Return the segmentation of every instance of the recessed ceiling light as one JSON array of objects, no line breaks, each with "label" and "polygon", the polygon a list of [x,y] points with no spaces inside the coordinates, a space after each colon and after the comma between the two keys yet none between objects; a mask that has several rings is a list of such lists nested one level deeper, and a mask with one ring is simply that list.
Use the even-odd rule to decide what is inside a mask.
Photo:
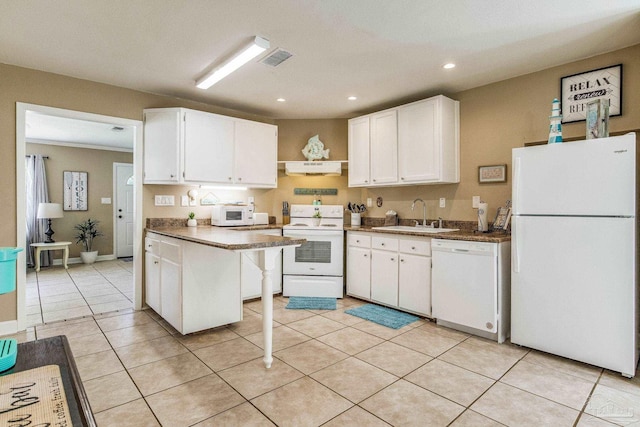
[{"label": "recessed ceiling light", "polygon": [[357,100],[357,97],[355,96],[349,96],[347,99],[351,101]]},{"label": "recessed ceiling light", "polygon": [[443,67],[445,69],[450,69],[455,68],[456,65],[453,63],[446,63],[448,64],[444,64]]},{"label": "recessed ceiling light", "polygon": [[276,101],[279,102],[284,102],[287,100],[283,98],[277,98]]}]

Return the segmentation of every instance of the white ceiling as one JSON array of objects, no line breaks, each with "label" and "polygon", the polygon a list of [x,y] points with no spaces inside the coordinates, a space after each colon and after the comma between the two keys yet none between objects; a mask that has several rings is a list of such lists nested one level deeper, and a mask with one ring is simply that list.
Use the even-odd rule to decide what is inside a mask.
[{"label": "white ceiling", "polygon": [[[155,93],[189,99],[274,118],[327,118],[352,117],[365,112],[440,93],[453,93],[640,43],[640,0],[209,0],[90,0],[3,0],[0,12],[0,62]],[[257,35],[271,40],[271,51],[280,46],[294,55],[275,69],[255,61],[205,91],[196,88],[194,81]],[[443,64],[452,61],[458,66],[450,71],[442,69]],[[346,101],[351,94],[359,98],[355,101]],[[284,103],[275,102],[278,97],[286,98]]]}]

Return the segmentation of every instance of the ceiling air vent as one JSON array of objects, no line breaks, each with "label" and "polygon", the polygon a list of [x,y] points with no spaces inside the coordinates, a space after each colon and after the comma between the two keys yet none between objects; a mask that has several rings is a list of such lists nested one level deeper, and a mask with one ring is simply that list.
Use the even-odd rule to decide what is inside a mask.
[{"label": "ceiling air vent", "polygon": [[283,62],[290,58],[292,54],[282,49],[279,48],[259,62],[270,66],[275,67],[279,65]]}]

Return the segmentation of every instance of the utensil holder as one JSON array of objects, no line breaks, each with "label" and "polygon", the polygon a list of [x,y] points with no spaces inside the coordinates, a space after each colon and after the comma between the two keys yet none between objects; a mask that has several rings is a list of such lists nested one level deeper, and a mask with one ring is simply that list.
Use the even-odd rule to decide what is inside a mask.
[{"label": "utensil holder", "polygon": [[361,226],[361,214],[359,213],[351,213],[351,226]]}]

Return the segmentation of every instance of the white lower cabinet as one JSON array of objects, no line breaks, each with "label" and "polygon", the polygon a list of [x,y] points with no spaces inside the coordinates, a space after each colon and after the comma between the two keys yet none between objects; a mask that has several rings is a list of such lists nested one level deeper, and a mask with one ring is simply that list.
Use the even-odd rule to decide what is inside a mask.
[{"label": "white lower cabinet", "polygon": [[356,297],[425,316],[431,316],[431,263],[430,238],[394,235],[376,235],[372,233],[355,232],[349,231],[347,235],[347,294]]},{"label": "white lower cabinet", "polygon": [[[241,259],[241,276],[242,298],[244,300],[258,298],[262,297],[262,271],[258,265],[259,252],[254,251],[243,253]],[[277,294],[282,292],[282,250],[275,260],[276,265],[271,275],[273,287],[273,293]],[[252,234],[261,234],[278,236],[282,236],[282,229],[274,230],[254,230],[246,232]]]},{"label": "white lower cabinet", "polygon": [[188,242],[148,232],[145,242],[146,251],[145,256],[145,302],[182,334],[186,334],[240,321],[242,320],[241,288],[240,283],[240,254],[206,245]]}]

